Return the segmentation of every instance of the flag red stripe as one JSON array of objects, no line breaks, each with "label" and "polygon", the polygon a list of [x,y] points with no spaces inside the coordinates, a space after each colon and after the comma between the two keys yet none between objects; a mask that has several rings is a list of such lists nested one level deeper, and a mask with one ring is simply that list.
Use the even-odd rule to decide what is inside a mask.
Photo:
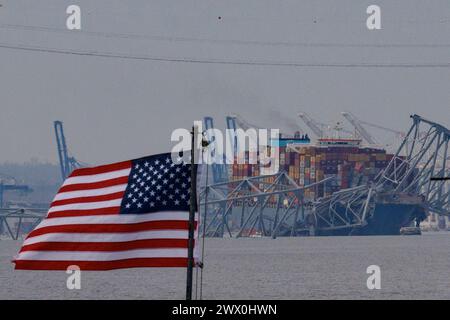
[{"label": "flag red stripe", "polygon": [[137,240],[121,242],[41,242],[23,246],[20,252],[29,251],[121,251],[139,249],[173,248],[188,248],[188,239],[144,239],[142,240]]},{"label": "flag red stripe", "polygon": [[[83,270],[108,270],[137,267],[186,267],[188,263],[187,255],[189,222],[186,207],[179,211],[170,210],[164,206],[154,213],[132,214],[121,214],[121,204],[130,180],[130,173],[135,178],[157,172],[150,169],[160,162],[170,164],[170,154],[156,155],[158,161],[152,156],[135,160],[126,161],[94,167],[74,170],[59,190],[52,202],[46,218],[28,236],[15,261],[15,269],[32,270],[66,270],[71,265],[79,266]],[[169,169],[164,169],[164,165],[158,165],[156,169],[167,173]],[[194,227],[199,228],[196,221]],[[189,168],[182,168],[187,172]]]},{"label": "flag red stripe", "polygon": [[124,184],[128,183],[128,176],[124,176],[122,177],[116,178],[100,181],[99,182],[85,183],[73,184],[61,187],[58,192],[59,193],[73,191],[87,190],[98,189],[112,186]]},{"label": "flag red stripe", "polygon": [[72,265],[76,265],[83,271],[101,271],[125,268],[142,267],[187,267],[188,259],[186,258],[130,258],[132,259],[127,259],[111,261],[61,261],[29,260],[19,260],[13,261],[15,264],[15,269],[30,270],[67,270],[68,267]]},{"label": "flag red stripe", "polygon": [[45,218],[54,218],[67,217],[80,216],[101,215],[106,215],[119,214],[120,210],[119,206],[115,207],[112,207],[95,209],[83,210],[68,210],[56,212],[49,213],[47,217]]},{"label": "flag red stripe", "polygon": [[112,200],[122,198],[125,192],[126,191],[119,191],[121,192],[116,192],[114,193],[96,196],[92,196],[80,197],[68,199],[53,201],[50,207],[52,207],[69,204],[94,202]]},{"label": "flag red stripe", "polygon": [[[140,223],[128,224],[84,224],[62,225],[43,227],[32,231],[27,238],[49,233],[105,233],[128,232],[133,232],[151,230],[188,230],[188,221],[166,220],[162,221],[149,221]],[[195,223],[195,229],[197,224]]]},{"label": "flag red stripe", "polygon": [[112,164],[103,165],[91,168],[83,168],[77,169],[72,172],[69,177],[92,175],[110,172],[125,169],[131,168],[132,162],[130,161],[123,161],[125,162],[121,162]]}]

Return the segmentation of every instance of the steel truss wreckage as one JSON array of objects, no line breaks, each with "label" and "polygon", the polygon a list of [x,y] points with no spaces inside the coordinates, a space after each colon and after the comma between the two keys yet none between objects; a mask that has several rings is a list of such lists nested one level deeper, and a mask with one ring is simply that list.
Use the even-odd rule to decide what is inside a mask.
[{"label": "steel truss wreckage", "polygon": [[327,197],[316,199],[309,199],[304,196],[306,189],[316,188],[331,178],[301,187],[284,172],[268,176],[249,177],[244,179],[203,185],[199,193],[201,214],[207,213],[202,230],[206,236],[218,237],[227,236],[243,237],[270,236],[331,235],[399,234],[401,227],[420,222],[430,213],[450,216],[450,187],[447,179],[450,174],[450,159],[449,150],[450,130],[439,124],[425,119],[417,115],[411,115],[412,124],[394,156],[385,169],[370,183],[352,188],[340,190]]},{"label": "steel truss wreckage", "polygon": [[[401,227],[423,220],[429,212],[450,216],[450,159],[449,150],[450,130],[439,124],[425,119],[417,115],[412,115],[412,124],[394,156],[385,169],[370,183],[352,188],[340,190],[327,197],[316,199],[305,198],[305,191],[326,183],[331,177],[306,186],[300,186],[284,172],[266,176],[250,177],[244,179],[231,181],[215,181],[199,187],[199,211],[202,216],[207,213],[200,230],[206,236],[220,237],[225,236],[240,237],[320,235],[385,234],[398,234]],[[0,234],[5,234],[17,240],[21,234],[31,230],[45,217],[47,209],[0,209]]]},{"label": "steel truss wreckage", "polygon": [[33,208],[25,209],[10,208],[8,209],[2,208],[0,211],[0,235],[4,233],[14,240],[18,239],[21,234],[26,234],[35,228],[45,216],[47,212],[47,209],[31,209]]}]

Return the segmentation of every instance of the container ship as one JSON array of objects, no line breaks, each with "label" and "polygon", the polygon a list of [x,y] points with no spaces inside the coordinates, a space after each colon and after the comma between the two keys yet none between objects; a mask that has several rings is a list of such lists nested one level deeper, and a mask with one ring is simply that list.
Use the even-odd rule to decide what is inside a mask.
[{"label": "container ship", "polygon": [[[387,153],[385,149],[362,146],[362,139],[352,138],[326,137],[317,139],[313,144],[307,135],[300,136],[297,132],[292,138],[280,137],[277,147],[279,148],[279,165],[280,171],[284,171],[300,186],[307,186],[331,177],[328,181],[305,190],[304,196],[306,201],[314,202],[321,198],[326,198],[341,190],[370,184],[388,164],[395,155]],[[312,234],[308,231],[313,223],[316,230],[315,235],[398,235],[402,227],[417,224],[426,218],[426,212],[422,205],[424,199],[416,198],[412,199],[410,195],[389,193],[377,195],[375,207],[365,226],[344,228],[337,230],[323,231],[319,222],[305,219],[305,234]],[[239,180],[243,178],[259,176],[260,170],[258,165],[242,164],[233,164],[230,180]],[[245,157],[254,156],[246,152]],[[274,178],[268,177],[270,184]]]},{"label": "container ship", "polygon": [[[300,186],[306,186],[330,177],[334,178],[313,190],[306,190],[305,197],[310,200],[328,196],[337,191],[368,183],[374,179],[378,173],[385,168],[393,156],[382,149],[363,147],[361,139],[343,138],[319,138],[314,145],[307,135],[301,137],[296,134],[293,139],[280,137],[278,144],[279,152],[279,170],[284,171]],[[237,180],[248,177],[259,176],[260,172],[259,165],[234,163],[232,167],[231,180]],[[243,157],[248,158],[254,156],[247,152]]]}]

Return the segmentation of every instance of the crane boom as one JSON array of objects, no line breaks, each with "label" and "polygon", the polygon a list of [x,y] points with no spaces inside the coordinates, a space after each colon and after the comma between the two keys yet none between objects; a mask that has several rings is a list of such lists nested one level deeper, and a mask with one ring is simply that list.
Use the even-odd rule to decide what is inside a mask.
[{"label": "crane boom", "polygon": [[389,128],[379,125],[372,123],[366,121],[360,120],[360,123],[373,127],[379,129],[391,132],[395,134],[400,136],[404,136],[405,134],[405,132],[398,131],[393,129]]},{"label": "crane boom", "polygon": [[227,180],[227,172],[225,164],[223,164],[224,156],[223,154],[217,154],[217,144],[216,137],[207,130],[214,129],[214,123],[212,117],[204,117],[205,130],[208,134],[207,138],[211,145],[214,147],[210,152],[211,159],[216,160],[211,164],[213,175],[213,181],[216,183],[223,182]]},{"label": "crane boom", "polygon": [[[235,123],[235,125],[241,129],[247,131],[245,130],[254,129],[261,129],[261,127],[255,126],[251,124],[247,121],[241,116],[237,114],[233,114],[232,117],[234,119]],[[257,146],[258,146],[258,139],[257,136],[255,141],[255,138],[251,136],[251,137],[248,138]],[[242,151],[239,149],[246,146],[239,145],[239,141],[238,140],[237,145],[238,151]]]},{"label": "crane boom", "polygon": [[74,157],[69,156],[68,150],[64,133],[63,124],[61,121],[54,121],[54,127],[57,145],[57,150],[60,164],[61,174],[63,182],[70,174],[75,168],[82,166]]},{"label": "crane boom", "polygon": [[316,136],[320,138],[324,136],[324,132],[319,126],[321,125],[318,123],[313,119],[305,113],[300,113],[299,116],[312,131]]},{"label": "crane boom", "polygon": [[238,151],[238,143],[236,135],[236,130],[237,128],[236,121],[235,117],[231,116],[227,116],[226,118],[226,122],[230,141],[231,141],[231,146],[233,150],[233,155],[236,155]]},{"label": "crane boom", "polygon": [[237,125],[244,130],[248,130],[249,128],[260,129],[262,128],[257,126],[251,124],[247,121],[241,116],[237,114],[233,114],[232,117],[234,118]]},{"label": "crane boom", "polygon": [[362,126],[361,121],[354,116],[354,115],[349,112],[341,112],[342,116],[352,125],[360,136],[370,144],[373,145],[377,144],[376,140],[372,137],[368,131]]},{"label": "crane boom", "polygon": [[54,121],[54,127],[57,145],[57,148],[58,156],[60,164],[61,176],[63,180],[68,176],[68,166],[69,168],[68,154],[67,147],[64,134],[63,125],[61,121]]}]

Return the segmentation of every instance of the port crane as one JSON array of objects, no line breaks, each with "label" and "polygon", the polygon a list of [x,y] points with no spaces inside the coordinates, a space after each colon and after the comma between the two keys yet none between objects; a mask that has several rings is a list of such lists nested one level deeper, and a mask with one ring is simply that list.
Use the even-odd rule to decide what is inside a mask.
[{"label": "port crane", "polygon": [[[252,124],[247,121],[241,116],[237,114],[233,114],[232,116],[227,117],[227,128],[231,130],[229,131],[235,133],[238,127],[244,130],[253,129],[265,129],[260,126],[257,126]],[[239,143],[237,140],[236,134],[232,134],[234,135],[230,137],[235,143],[234,144],[236,149],[239,150]],[[283,132],[279,131],[279,136],[282,137],[287,137],[291,135],[288,135]],[[254,141],[254,139],[251,135],[249,138],[257,145],[258,145],[258,141]],[[298,132],[300,132],[302,128],[298,127]],[[258,140],[258,134],[255,139]]]},{"label": "port crane", "polygon": [[[12,239],[17,240],[21,232],[25,232],[26,233],[34,228],[46,215],[48,208],[3,208],[3,195],[5,191],[16,191],[29,192],[33,190],[25,185],[18,185],[15,181],[6,183],[0,178],[0,233],[7,232]],[[74,169],[85,165],[69,155],[68,149],[64,133],[63,124],[61,121],[54,121],[54,130],[56,138],[58,154],[62,179],[65,180]]]},{"label": "port crane", "polygon": [[[32,229],[44,218],[48,208],[4,208],[4,192],[9,191],[32,192],[31,188],[26,185],[21,185],[11,178],[5,180],[0,177],[0,233],[7,232],[12,239],[17,240],[21,232],[27,232]],[[64,133],[63,124],[61,121],[54,121],[54,129],[57,145],[57,149],[60,165],[62,179],[65,180],[67,177],[74,169],[84,165],[71,156],[70,157]],[[25,222],[29,223],[27,226],[29,230],[25,230]]]},{"label": "port crane", "polygon": [[311,118],[308,114],[302,112],[298,115],[304,122],[318,138],[322,138],[325,134],[323,128],[324,126],[325,125],[318,122]]},{"label": "port crane", "polygon": [[72,156],[69,155],[69,153],[64,133],[63,122],[58,120],[54,122],[54,128],[56,139],[57,145],[57,149],[60,165],[61,175],[63,182],[67,178],[74,169],[84,165],[78,161]]},{"label": "port crane", "polygon": [[232,114],[231,117],[234,118],[237,125],[239,127],[245,130],[246,130],[250,129],[248,128],[261,129],[261,127],[251,124],[241,116],[238,114]]},{"label": "port crane", "polygon": [[[227,126],[229,121],[232,128],[228,128],[232,130],[232,140],[230,141],[234,141],[234,150],[238,152],[240,151],[239,141],[238,141],[236,133],[237,128],[240,128],[244,130],[253,129],[261,129],[261,127],[257,126],[255,126],[246,121],[243,117],[237,114],[233,114],[229,117],[227,117]],[[252,139],[252,141],[258,148],[258,137],[256,137],[256,141],[254,141],[254,137],[250,136],[249,139]],[[236,156],[237,154],[235,151],[234,155]]]},{"label": "port crane", "polygon": [[371,145],[377,145],[378,143],[374,137],[362,126],[362,122],[351,113],[349,112],[341,112],[342,116],[353,126],[358,134]]},{"label": "port crane", "polygon": [[212,159],[216,159],[211,165],[213,176],[213,181],[216,183],[226,181],[228,180],[226,166],[224,156],[223,154],[217,154],[217,144],[216,137],[211,134],[210,129],[214,129],[214,123],[212,117],[204,117],[204,121],[205,131],[208,137],[206,137],[210,147],[206,150],[211,150],[208,156]]},{"label": "port crane", "polygon": [[231,140],[233,150],[233,154],[236,155],[238,151],[238,143],[236,133],[237,126],[235,117],[229,116],[227,116],[226,119],[226,123],[228,131],[230,142]]},{"label": "port crane", "polygon": [[400,131],[373,123],[366,121],[360,119],[355,116],[349,112],[342,112],[341,114],[354,126],[357,131],[367,142],[372,144],[370,141],[377,143],[376,139],[363,127],[363,125],[389,132],[394,134],[397,138],[401,139],[405,136],[405,132]]},{"label": "port crane", "polygon": [[[330,129],[330,126],[326,124],[317,121],[304,112],[302,112],[298,115],[308,127],[317,137],[318,138],[322,138],[326,136],[326,132],[325,129]],[[335,131],[342,132],[352,135],[354,134],[354,132],[347,130],[340,126],[340,123],[337,123],[334,127]]]}]

